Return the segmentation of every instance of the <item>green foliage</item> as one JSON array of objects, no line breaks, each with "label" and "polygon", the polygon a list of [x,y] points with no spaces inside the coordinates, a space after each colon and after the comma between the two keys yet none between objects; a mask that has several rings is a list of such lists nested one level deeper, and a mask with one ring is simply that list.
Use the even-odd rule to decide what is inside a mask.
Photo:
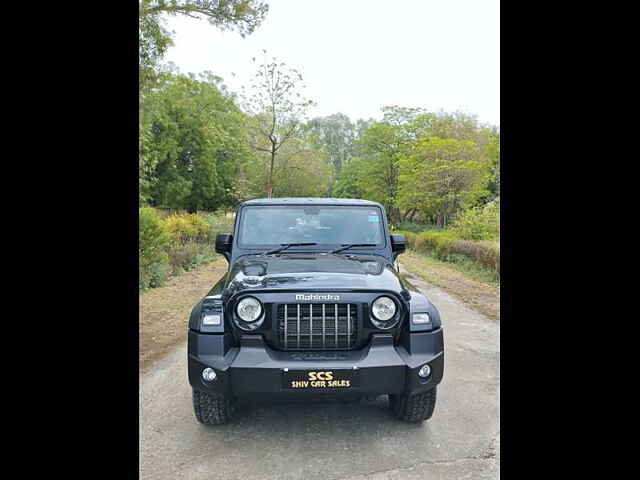
[{"label": "green foliage", "polygon": [[239,200],[235,182],[242,165],[253,157],[247,145],[245,124],[246,118],[230,98],[224,94],[220,79],[209,73],[201,74],[199,78],[165,72],[159,87],[148,96],[144,112],[141,134],[141,167],[144,171],[141,175],[141,192],[151,205],[160,207],[183,208],[190,211],[209,210],[234,206]]},{"label": "green foliage", "polygon": [[228,215],[224,212],[217,213],[209,213],[204,216],[209,226],[209,239],[214,242],[218,233],[233,233],[234,227],[235,215]]},{"label": "green foliage", "polygon": [[140,264],[145,266],[163,259],[163,249],[169,244],[169,236],[160,218],[153,208],[144,207],[139,209],[139,256]]},{"label": "green foliage", "polygon": [[168,48],[172,43],[171,33],[165,27],[163,23],[164,15],[182,15],[194,18],[206,18],[209,23],[222,30],[237,30],[242,37],[252,33],[262,22],[268,11],[268,5],[264,2],[253,0],[221,0],[217,1],[203,0],[139,0],[139,52],[140,88],[144,91],[151,87],[156,78],[158,67]]},{"label": "green foliage", "polygon": [[463,212],[456,220],[453,225],[451,230],[459,237],[466,240],[485,240],[498,238],[500,233],[500,213],[499,200],[493,201],[482,207],[471,208]]},{"label": "green foliage", "polygon": [[301,83],[303,78],[300,72],[294,68],[287,67],[284,62],[278,62],[274,56],[271,62],[265,59],[258,67],[249,87],[248,91],[243,87],[242,99],[244,108],[249,114],[248,123],[250,134],[250,145],[257,154],[259,160],[258,164],[265,165],[265,186],[266,194],[269,198],[273,196],[277,163],[282,147],[296,140],[301,140],[304,132],[302,121],[313,101],[303,98],[301,92],[304,87]]},{"label": "green foliage", "polygon": [[500,137],[499,132],[491,135],[490,141],[487,147],[487,155],[489,159],[491,167],[490,175],[489,188],[492,198],[499,197],[500,195]]},{"label": "green foliage", "polygon": [[456,236],[454,232],[447,230],[440,231],[430,231],[419,233],[404,231],[398,231],[394,233],[402,233],[406,236],[408,247],[415,251],[427,254],[439,260],[460,264],[469,261],[475,262],[478,266],[494,272],[499,275],[500,271],[500,247],[498,242],[492,241],[475,241],[463,240]]},{"label": "green foliage", "polygon": [[397,224],[397,230],[404,231],[414,233],[419,233],[425,231],[439,230],[437,227],[431,224],[416,223],[414,222],[404,221]]},{"label": "green foliage", "polygon": [[[333,188],[332,196],[346,198],[363,198],[379,202],[385,206],[391,224],[424,224],[434,228],[446,228],[462,212],[469,208],[481,206],[499,195],[499,134],[493,129],[480,125],[475,117],[461,113],[430,113],[421,109],[394,106],[383,108],[383,121],[356,122],[357,133],[351,153],[354,157],[343,168]],[[318,125],[314,124],[312,131],[318,130]]]},{"label": "green foliage", "polygon": [[162,213],[150,207],[140,208],[140,279],[139,286],[141,290],[162,286],[170,276],[179,274],[215,260],[214,241],[217,233],[232,231],[234,218],[223,213],[190,214],[186,213]]},{"label": "green foliage", "polygon": [[343,167],[350,161],[353,156],[355,149],[354,143],[357,137],[356,125],[352,123],[348,116],[341,113],[337,113],[326,117],[318,117],[308,122],[305,127],[315,149],[327,155],[335,170],[337,176],[339,176]]},{"label": "green foliage", "polygon": [[366,198],[364,191],[368,180],[366,176],[367,159],[354,158],[342,169],[341,176],[334,185],[332,195],[337,198]]},{"label": "green foliage", "polygon": [[206,242],[209,240],[210,226],[206,220],[197,214],[192,214],[178,215],[174,214],[167,217],[162,220],[163,225],[168,233],[172,243],[175,245],[184,245],[193,242]]},{"label": "green foliage", "polygon": [[171,269],[173,275],[178,275],[186,271],[192,270],[202,264],[209,263],[215,259],[215,252],[211,243],[203,242],[189,241],[185,243],[179,243],[173,244],[169,252],[169,262]]},{"label": "green foliage", "polygon": [[[215,208],[211,203],[225,203],[238,198],[242,193],[221,172],[247,154],[239,152],[245,145],[243,133],[237,132],[238,126],[244,127],[245,122],[241,115],[236,122],[212,118],[213,126],[206,123],[207,112],[199,110],[197,102],[180,104],[186,95],[207,102],[206,93],[196,91],[189,93],[190,86],[183,86],[188,90],[181,95],[173,95],[166,82],[175,72],[161,62],[172,42],[172,34],[165,27],[164,21],[167,16],[183,15],[194,18],[203,18],[216,27],[223,30],[236,30],[243,36],[250,34],[261,24],[268,10],[267,3],[255,0],[139,0],[139,174],[140,204],[179,206],[189,204],[189,208]],[[178,156],[193,144],[198,147],[194,152],[194,157],[186,161],[195,165],[191,175],[184,175],[184,170],[170,163],[162,165],[168,155]],[[167,123],[174,122],[179,126],[185,116],[177,112],[188,110],[195,115],[195,122],[187,122],[183,129],[170,127]],[[223,192],[220,202],[214,200]],[[228,113],[228,108],[223,108],[220,113]],[[216,156],[211,155],[211,150],[217,150]],[[219,162],[227,164],[220,167]]]},{"label": "green foliage", "polygon": [[486,193],[489,173],[489,164],[483,157],[477,144],[470,140],[443,139],[438,137],[424,137],[417,142],[411,154],[404,157],[400,162],[401,168],[398,204],[406,208],[416,207],[425,213],[436,217],[439,225],[447,226],[452,218],[463,209],[471,206]]},{"label": "green foliage", "polygon": [[141,289],[160,286],[166,278],[169,270],[164,267],[168,265],[168,255],[165,248],[169,245],[169,236],[160,218],[154,209],[147,207],[139,208],[139,285]]},{"label": "green foliage", "polygon": [[359,174],[362,180],[358,183],[364,198],[379,202],[385,206],[390,221],[395,224],[400,218],[397,202],[399,171],[399,160],[410,146],[410,135],[408,125],[409,114],[403,109],[395,107],[385,109],[385,115],[386,121],[374,123],[366,130],[358,140],[357,147],[361,155],[366,161],[359,165],[360,169]]},{"label": "green foliage", "polygon": [[237,30],[243,38],[253,32],[265,17],[269,7],[266,3],[254,0],[219,0],[215,1],[207,0],[141,0],[139,11],[142,18],[161,14],[174,15],[184,15],[194,18],[205,18],[213,25],[223,30]]}]

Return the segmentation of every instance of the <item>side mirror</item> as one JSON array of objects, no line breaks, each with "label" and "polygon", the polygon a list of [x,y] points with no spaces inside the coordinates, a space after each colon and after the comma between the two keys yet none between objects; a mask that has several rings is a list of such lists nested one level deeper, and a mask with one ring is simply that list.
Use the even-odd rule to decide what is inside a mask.
[{"label": "side mirror", "polygon": [[397,255],[405,252],[406,248],[406,239],[404,234],[390,234],[393,254]]},{"label": "side mirror", "polygon": [[216,235],[215,246],[215,250],[216,252],[224,255],[230,253],[232,249],[233,235],[229,233],[220,233]]}]

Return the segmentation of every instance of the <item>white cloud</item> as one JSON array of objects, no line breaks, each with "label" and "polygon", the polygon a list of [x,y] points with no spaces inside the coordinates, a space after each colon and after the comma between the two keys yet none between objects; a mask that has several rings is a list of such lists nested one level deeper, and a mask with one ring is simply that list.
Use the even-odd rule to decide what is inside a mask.
[{"label": "white cloud", "polygon": [[263,24],[251,35],[244,39],[234,32],[222,32],[206,22],[184,17],[169,18],[167,25],[175,34],[175,45],[168,52],[166,60],[174,62],[184,73],[209,70],[222,77],[232,91],[239,91],[241,85],[247,84],[254,71],[253,57],[261,58],[263,48],[272,56],[301,71],[307,86],[305,93],[319,105],[310,113],[315,116],[342,112],[354,119],[380,116],[380,109],[387,104],[451,111],[458,110],[477,115],[480,121],[500,125],[499,0],[398,0],[394,2],[375,0],[271,0],[269,12]]}]

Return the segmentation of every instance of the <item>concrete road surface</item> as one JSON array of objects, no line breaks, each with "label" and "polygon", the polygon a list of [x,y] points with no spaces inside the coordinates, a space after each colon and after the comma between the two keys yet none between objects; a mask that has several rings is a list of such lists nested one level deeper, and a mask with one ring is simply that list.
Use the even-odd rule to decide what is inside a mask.
[{"label": "concrete road surface", "polygon": [[410,281],[424,292],[440,310],[443,319],[445,346],[445,369],[443,382],[439,386],[437,403],[432,420],[418,425],[400,422],[388,414],[386,397],[358,403],[334,404],[243,404],[229,426],[206,427],[197,423],[192,413],[191,390],[187,380],[186,345],[182,345],[156,363],[148,373],[140,378],[140,479],[186,479],[229,480],[288,479],[321,480],[470,479],[499,478],[500,453],[499,448],[499,324],[470,309],[446,292],[409,275]]}]

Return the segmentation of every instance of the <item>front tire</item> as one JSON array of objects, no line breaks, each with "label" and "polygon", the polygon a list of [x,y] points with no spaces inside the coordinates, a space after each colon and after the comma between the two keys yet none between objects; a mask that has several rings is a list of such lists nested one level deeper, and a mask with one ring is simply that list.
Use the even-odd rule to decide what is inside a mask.
[{"label": "front tire", "polygon": [[390,406],[393,415],[397,418],[403,421],[413,423],[418,423],[430,419],[434,411],[436,401],[437,387],[423,393],[411,394],[389,395]]},{"label": "front tire", "polygon": [[231,406],[229,398],[225,395],[221,394],[212,395],[193,389],[192,394],[194,413],[197,420],[201,423],[207,425],[222,425],[229,422],[231,411]]}]

